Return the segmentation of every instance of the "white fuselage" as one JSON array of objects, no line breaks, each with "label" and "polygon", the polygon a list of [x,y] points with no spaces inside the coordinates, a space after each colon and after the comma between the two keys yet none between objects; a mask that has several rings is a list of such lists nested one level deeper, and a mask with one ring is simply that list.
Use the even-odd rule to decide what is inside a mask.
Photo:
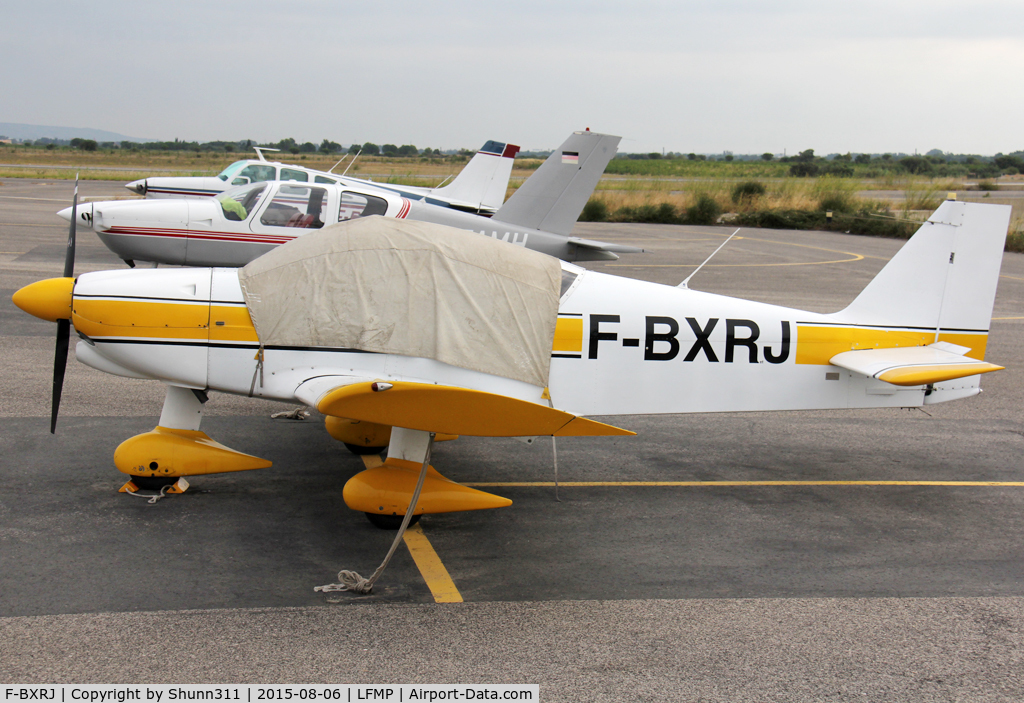
[{"label": "white fuselage", "polygon": [[[601,274],[563,264],[574,280],[562,297],[549,378],[550,397],[555,407],[578,415],[616,415],[827,408],[916,406],[972,395],[979,391],[977,375],[927,387],[899,387],[830,366],[827,359],[836,352],[871,344],[872,333],[918,339],[935,334],[934,330],[866,329],[831,316]],[[92,272],[79,277],[75,288],[76,314],[106,320],[98,325],[81,324],[78,360],[104,371],[195,388],[296,402],[296,388],[313,378],[329,376],[435,383],[491,392],[542,403],[543,388],[426,359],[339,349],[267,347],[259,368],[259,349],[234,268]],[[120,308],[139,313],[148,304],[151,328],[117,323]],[[972,337],[983,350],[985,334],[980,330]]]}]

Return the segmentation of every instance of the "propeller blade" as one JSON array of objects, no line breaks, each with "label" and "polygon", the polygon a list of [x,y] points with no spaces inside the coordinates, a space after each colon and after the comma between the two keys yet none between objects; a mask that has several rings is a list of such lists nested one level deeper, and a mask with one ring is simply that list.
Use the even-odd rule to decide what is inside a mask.
[{"label": "propeller blade", "polygon": [[58,323],[55,350],[51,412],[51,434],[55,434],[55,430],[65,374],[69,349],[69,342],[71,322],[66,319],[61,319],[56,322]]},{"label": "propeller blade", "polygon": [[64,278],[73,277],[75,255],[76,243],[77,210],[78,191],[79,187],[78,174],[76,174],[76,178],[70,224],[64,268]]},{"label": "propeller blade", "polygon": [[[51,434],[55,434],[55,430],[64,381],[69,350],[69,343],[71,323],[69,319],[58,319],[56,337],[51,408]],[[74,270],[76,243],[77,207],[79,181],[77,173],[76,178],[71,217],[64,267],[64,278],[70,278],[74,276]]]}]

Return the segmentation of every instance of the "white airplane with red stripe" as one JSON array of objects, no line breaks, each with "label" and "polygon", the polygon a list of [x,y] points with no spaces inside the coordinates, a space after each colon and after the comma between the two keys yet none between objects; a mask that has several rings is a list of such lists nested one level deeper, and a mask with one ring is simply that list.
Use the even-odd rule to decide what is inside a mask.
[{"label": "white airplane with red stripe", "polygon": [[214,197],[233,187],[275,180],[317,184],[340,184],[357,188],[371,188],[388,191],[413,200],[421,200],[435,205],[488,216],[494,213],[504,201],[516,154],[520,151],[520,146],[489,140],[449,184],[432,188],[388,184],[312,169],[298,165],[267,161],[262,152],[278,150],[255,147],[259,158],[234,162],[215,177],[149,177],[126,184],[126,189],[150,199]]},{"label": "white airplane with red stripe", "polygon": [[[368,186],[338,183],[258,182],[231,188],[213,198],[194,199],[186,198],[85,203],[76,209],[77,226],[91,228],[114,253],[134,267],[136,260],[175,265],[242,266],[276,246],[335,223],[373,215],[443,224],[474,232],[571,261],[616,259],[618,253],[638,253],[640,248],[573,237],[571,231],[610,159],[614,156],[619,137],[585,131],[572,134],[490,218]],[[67,220],[71,217],[71,207],[58,213]]]}]

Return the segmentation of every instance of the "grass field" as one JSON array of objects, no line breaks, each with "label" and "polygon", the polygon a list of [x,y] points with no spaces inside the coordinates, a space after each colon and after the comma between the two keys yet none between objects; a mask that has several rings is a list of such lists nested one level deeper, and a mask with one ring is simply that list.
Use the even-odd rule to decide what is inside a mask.
[{"label": "grass field", "polygon": [[[591,200],[605,216],[594,218],[622,221],[686,221],[685,213],[699,202],[715,202],[720,217],[727,221],[736,217],[750,221],[779,221],[810,226],[823,219],[827,209],[848,215],[843,225],[866,234],[886,234],[871,218],[919,219],[937,206],[952,191],[963,200],[1013,205],[1010,249],[1024,252],[1024,197],[1008,197],[1007,189],[1019,192],[1024,185],[1024,175],[1005,176],[985,185],[997,190],[981,191],[972,179],[932,178],[885,171],[872,178],[797,178],[788,176],[788,163],[669,160],[615,160],[611,161]],[[4,144],[0,148],[0,178],[73,179],[78,172],[83,179],[127,182],[152,175],[213,176],[234,161],[251,158],[251,152],[239,153],[182,151],[170,152],[99,149],[93,153],[64,148],[50,150]],[[396,184],[434,186],[457,174],[468,160],[465,156],[400,158],[360,157],[347,173],[352,176]],[[271,155],[271,159],[327,171],[342,157],[315,154]],[[509,195],[540,166],[540,159],[517,159],[510,181]],[[748,197],[735,197],[737,185],[751,182],[759,183],[764,192]],[[804,213],[811,217],[764,218],[765,213]],[[340,174],[352,159],[348,156],[337,169]],[[661,219],[643,215],[660,211]],[[678,213],[674,219],[666,219],[668,212]]]}]

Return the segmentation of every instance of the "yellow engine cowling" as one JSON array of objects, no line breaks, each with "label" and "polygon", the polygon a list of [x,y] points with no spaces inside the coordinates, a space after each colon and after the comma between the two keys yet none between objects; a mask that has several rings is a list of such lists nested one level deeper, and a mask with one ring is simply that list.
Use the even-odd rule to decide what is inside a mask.
[{"label": "yellow engine cowling", "polygon": [[118,470],[129,475],[151,477],[163,477],[186,476],[269,468],[273,462],[231,449],[213,440],[201,431],[175,429],[158,426],[154,430],[136,436],[122,442],[114,452],[114,461]]}]

